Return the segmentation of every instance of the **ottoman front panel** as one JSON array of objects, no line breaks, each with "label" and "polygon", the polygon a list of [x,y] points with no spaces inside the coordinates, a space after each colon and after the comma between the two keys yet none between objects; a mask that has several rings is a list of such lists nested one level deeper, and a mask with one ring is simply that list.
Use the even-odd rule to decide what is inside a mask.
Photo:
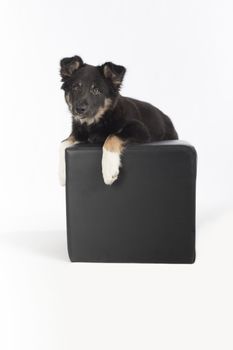
[{"label": "ottoman front panel", "polygon": [[67,178],[66,190],[68,250],[71,261],[127,262],[174,263],[192,263],[195,259],[195,190],[196,168],[196,153],[193,147],[178,141],[128,146],[122,158],[123,167],[120,172],[119,179],[111,186],[105,185],[102,178],[101,167],[102,148],[98,146],[83,144],[72,147],[66,150]]}]

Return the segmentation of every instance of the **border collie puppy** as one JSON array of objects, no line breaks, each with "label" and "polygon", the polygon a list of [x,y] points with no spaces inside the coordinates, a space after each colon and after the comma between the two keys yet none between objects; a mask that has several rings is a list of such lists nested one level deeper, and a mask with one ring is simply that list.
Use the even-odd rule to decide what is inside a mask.
[{"label": "border collie puppy", "polygon": [[131,142],[142,143],[166,140],[171,140],[178,139],[177,133],[169,117],[151,104],[120,95],[119,91],[126,71],[125,67],[108,62],[100,66],[94,66],[85,64],[79,56],[62,59],[60,63],[60,72],[62,79],[62,88],[65,93],[65,98],[72,116],[72,130],[70,136],[61,143],[60,150],[60,183],[65,186],[65,149],[77,143],[84,142],[101,144],[103,148],[102,161],[102,173],[105,184],[110,185],[116,180],[119,174],[119,169],[121,165],[121,154],[125,146]]}]

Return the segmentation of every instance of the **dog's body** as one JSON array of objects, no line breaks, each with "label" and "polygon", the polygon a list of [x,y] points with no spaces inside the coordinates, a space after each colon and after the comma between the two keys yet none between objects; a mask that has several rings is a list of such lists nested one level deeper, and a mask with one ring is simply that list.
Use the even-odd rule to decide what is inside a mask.
[{"label": "dog's body", "polygon": [[84,142],[97,143],[103,144],[106,139],[109,135],[120,135],[122,139],[128,142],[150,142],[162,140],[170,140],[179,138],[169,118],[158,109],[148,103],[139,101],[128,97],[119,96],[116,106],[112,110],[108,110],[97,123],[93,123],[89,125],[85,123],[82,124],[74,121],[72,133],[76,140]]},{"label": "dog's body", "polygon": [[83,142],[96,143],[103,145],[102,169],[104,182],[110,185],[117,179],[121,162],[120,155],[127,143],[132,142],[142,143],[165,140],[173,140],[178,138],[177,133],[169,117],[164,114],[158,109],[150,104],[130,98],[121,96],[119,92],[122,81],[126,70],[123,66],[118,66],[108,62],[101,66],[96,67],[84,64],[80,57],[75,56],[61,60],[61,73],[66,101],[72,114],[72,131],[70,136],[62,142],[61,147],[60,173],[61,181],[64,185],[65,180],[64,175],[65,170],[64,157],[65,148],[70,146],[75,143]]}]

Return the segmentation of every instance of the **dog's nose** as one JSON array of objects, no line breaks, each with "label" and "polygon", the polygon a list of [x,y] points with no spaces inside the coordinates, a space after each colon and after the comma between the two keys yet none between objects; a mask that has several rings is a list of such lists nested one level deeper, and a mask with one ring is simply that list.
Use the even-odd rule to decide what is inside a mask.
[{"label": "dog's nose", "polygon": [[81,104],[80,104],[76,106],[76,109],[77,113],[81,115],[84,114],[87,108],[87,104],[85,103]]}]

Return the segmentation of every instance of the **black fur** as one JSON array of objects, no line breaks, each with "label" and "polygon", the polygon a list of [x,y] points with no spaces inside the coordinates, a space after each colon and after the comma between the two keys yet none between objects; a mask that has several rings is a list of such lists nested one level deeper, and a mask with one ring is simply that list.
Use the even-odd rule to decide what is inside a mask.
[{"label": "black fur", "polygon": [[103,144],[106,138],[110,135],[116,135],[125,141],[143,143],[164,140],[171,140],[178,139],[177,133],[169,117],[151,104],[126,97],[121,96],[119,92],[126,70],[123,66],[116,65],[110,62],[107,62],[101,66],[93,66],[85,64],[79,56],[75,56],[70,58],[64,58],[61,62],[61,74],[63,83],[62,88],[65,92],[65,97],[72,115],[72,136],[79,141]]}]

